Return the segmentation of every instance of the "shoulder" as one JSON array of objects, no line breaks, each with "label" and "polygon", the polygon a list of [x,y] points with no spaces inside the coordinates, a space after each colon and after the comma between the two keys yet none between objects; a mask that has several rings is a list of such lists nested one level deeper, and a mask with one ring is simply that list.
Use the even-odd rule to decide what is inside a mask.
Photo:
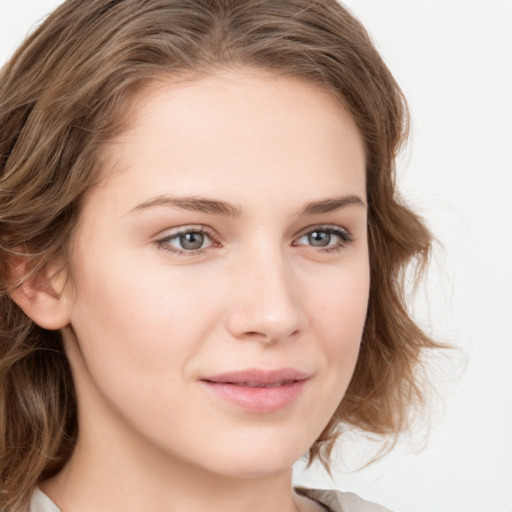
[{"label": "shoulder", "polygon": [[299,494],[314,500],[323,505],[331,512],[391,512],[389,509],[374,503],[365,500],[353,493],[348,493],[335,490],[328,490],[312,489],[300,487],[296,487],[295,491]]}]

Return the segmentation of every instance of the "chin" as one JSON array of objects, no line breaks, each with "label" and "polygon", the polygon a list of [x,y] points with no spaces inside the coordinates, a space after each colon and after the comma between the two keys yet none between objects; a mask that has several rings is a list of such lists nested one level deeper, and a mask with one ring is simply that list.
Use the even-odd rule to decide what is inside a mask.
[{"label": "chin", "polygon": [[257,442],[253,440],[243,444],[235,443],[228,445],[222,454],[219,449],[209,455],[212,461],[211,468],[216,473],[228,477],[246,479],[259,479],[282,473],[291,472],[294,464],[307,452],[310,446],[303,443],[291,443],[289,435],[287,441],[279,439],[279,442]]}]

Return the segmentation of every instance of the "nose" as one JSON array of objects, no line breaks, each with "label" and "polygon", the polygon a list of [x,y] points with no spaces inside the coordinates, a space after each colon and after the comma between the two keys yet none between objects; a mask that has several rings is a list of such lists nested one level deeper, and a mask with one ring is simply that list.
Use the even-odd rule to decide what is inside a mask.
[{"label": "nose", "polygon": [[232,299],[232,306],[227,317],[227,327],[229,332],[238,339],[255,340],[267,343],[283,341],[295,338],[302,331],[306,328],[307,319],[303,306],[303,297],[299,290],[297,279],[291,268],[278,249],[273,252],[261,251],[241,260],[238,264],[233,274]]}]

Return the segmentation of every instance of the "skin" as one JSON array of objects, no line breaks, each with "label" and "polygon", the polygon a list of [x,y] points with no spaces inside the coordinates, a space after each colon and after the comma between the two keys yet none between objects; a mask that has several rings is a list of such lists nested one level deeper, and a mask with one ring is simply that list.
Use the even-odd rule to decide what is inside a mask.
[{"label": "skin", "polygon": [[[87,192],[72,244],[71,278],[58,298],[59,316],[46,322],[62,329],[78,393],[80,434],[77,447],[65,469],[41,486],[64,512],[107,511],[307,511],[320,510],[320,506],[291,493],[292,465],[308,450],[332,416],[349,383],[357,358],[367,307],[369,284],[364,148],[354,121],[331,95],[310,83],[250,69],[213,72],[186,82],[159,81],[138,95],[124,132],[107,146],[106,155],[110,164],[99,184]],[[264,413],[245,410],[210,393],[200,381],[204,376],[248,368],[272,369],[296,367],[310,376],[297,399],[277,412]],[[232,216],[166,204],[163,196],[205,198],[233,205]],[[301,212],[308,203],[349,196],[352,200],[330,212]],[[206,230],[200,250],[183,249],[183,240],[175,234],[183,229]],[[332,227],[350,235],[350,242],[325,230]],[[319,247],[311,233],[316,232],[330,243]]]}]

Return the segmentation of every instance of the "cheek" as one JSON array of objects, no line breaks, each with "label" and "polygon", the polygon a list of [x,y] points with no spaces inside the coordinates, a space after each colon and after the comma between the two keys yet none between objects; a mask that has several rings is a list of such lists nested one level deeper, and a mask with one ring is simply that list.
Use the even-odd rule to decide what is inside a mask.
[{"label": "cheek", "polygon": [[71,322],[76,335],[79,351],[74,363],[76,384],[84,389],[95,388],[127,418],[144,408],[149,417],[159,417],[162,403],[175,403],[178,408],[186,407],[180,385],[189,378],[194,361],[203,353],[220,316],[222,304],[218,296],[226,290],[206,290],[201,286],[207,276],[201,275],[194,279],[184,270],[177,271],[168,265],[148,264],[148,256],[123,255],[121,251],[105,251],[100,256],[90,251],[79,261],[81,272],[76,284],[76,293]]},{"label": "cheek", "polygon": [[[178,342],[185,325],[179,321],[187,302],[186,298],[174,292],[173,287],[147,265],[142,266],[132,258],[115,257],[105,252],[101,260],[94,254],[89,254],[80,262],[82,271],[76,283],[76,290],[71,319],[71,324],[76,334],[82,355],[90,373],[99,380],[104,378],[110,384],[125,380],[133,382],[142,381],[149,373],[167,376],[173,370],[169,366],[169,361],[176,361],[182,348]],[[195,324],[189,323],[189,329]]]},{"label": "cheek", "polygon": [[363,259],[362,264],[349,273],[345,274],[341,282],[329,289],[326,300],[327,304],[323,321],[327,334],[326,353],[331,362],[332,377],[344,392],[348,386],[356,364],[367,313],[369,293],[369,265],[365,264]]},{"label": "cheek", "polygon": [[310,288],[308,302],[310,335],[315,342],[315,350],[312,354],[318,358],[317,375],[314,384],[314,400],[308,404],[307,414],[310,419],[307,425],[307,439],[312,443],[319,436],[334,414],[345,394],[353,374],[358,356],[367,310],[369,287],[369,271],[364,263],[358,268],[353,267],[351,272],[333,272],[331,279],[323,281],[324,285],[321,293],[315,288]]},{"label": "cheek", "polygon": [[338,271],[333,271],[330,275],[323,278],[321,287],[316,287],[309,283],[309,292],[304,292],[309,298],[309,317],[315,325],[317,330],[322,330],[329,341],[329,346],[334,350],[344,351],[345,345],[359,345],[367,312],[369,293],[369,265],[366,258],[362,257],[356,264]]},{"label": "cheek", "polygon": [[211,309],[207,307],[197,307],[203,304],[207,305],[211,298],[200,289],[197,282],[190,282],[190,277],[182,272],[174,272],[162,265],[154,265],[150,259],[144,257],[112,250],[99,256],[88,252],[79,264],[82,271],[77,283],[73,311],[72,323],[76,327],[88,332],[95,331],[95,339],[89,341],[94,344],[111,345],[122,344],[124,349],[140,347],[142,354],[154,344],[161,342],[165,345],[177,345],[169,343],[170,339],[180,338],[184,330],[193,331],[198,324],[190,321],[191,311],[195,315],[201,315]]},{"label": "cheek", "polygon": [[[190,361],[200,352],[204,338],[204,326],[208,326],[210,309],[200,304],[201,300],[195,290],[167,277],[132,258],[127,260],[123,268],[108,261],[104,254],[103,265],[94,265],[95,257],[88,258],[81,267],[82,275],[76,284],[76,294],[71,321],[76,337],[74,345],[79,349],[71,352],[70,356],[78,392],[85,409],[105,411],[103,404],[109,404],[103,418],[111,418],[112,412],[127,425],[137,425],[137,429],[157,438],[166,439],[166,429],[175,422],[173,410],[186,410],[187,404],[182,385]],[[190,319],[191,310],[203,316],[202,322]],[[143,419],[139,417],[141,409],[145,411]]]},{"label": "cheek", "polygon": [[357,263],[337,272],[332,272],[330,278],[321,279],[323,284],[321,289],[309,286],[308,304],[310,327],[321,349],[326,378],[324,382],[325,387],[324,392],[330,402],[329,406],[333,411],[343,396],[352,376],[357,360],[367,313],[369,290],[369,267],[368,260],[363,255]]}]

